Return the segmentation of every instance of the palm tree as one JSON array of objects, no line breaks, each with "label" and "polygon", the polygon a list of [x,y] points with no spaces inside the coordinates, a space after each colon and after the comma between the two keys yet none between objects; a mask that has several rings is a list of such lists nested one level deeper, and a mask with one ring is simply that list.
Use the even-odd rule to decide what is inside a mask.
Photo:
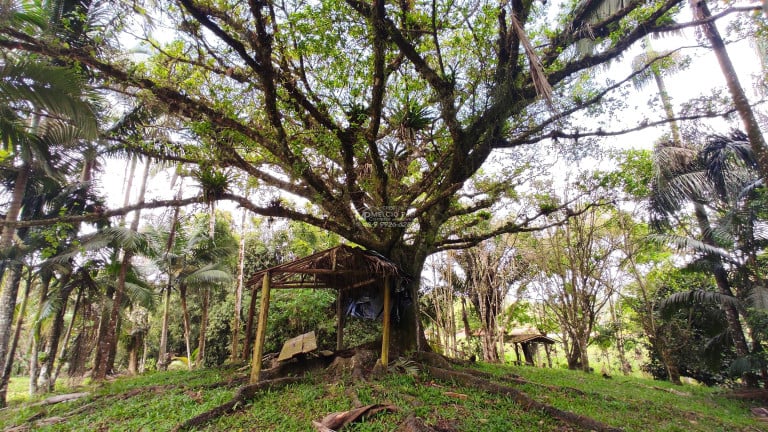
[{"label": "palm tree", "polygon": [[[5,161],[7,169],[16,171],[10,198],[5,217],[6,221],[15,221],[19,219],[33,169],[38,169],[53,177],[59,176],[53,163],[54,158],[51,151],[53,147],[78,145],[80,138],[90,139],[96,136],[97,127],[94,112],[86,98],[90,96],[75,73],[67,69],[36,63],[16,61],[7,56],[5,63],[0,66],[0,141],[6,154],[13,156]],[[12,318],[19,284],[14,283],[16,267],[6,265],[2,277],[0,297],[0,360],[5,361],[8,350]],[[11,226],[5,226],[0,237],[0,250],[6,262],[13,252],[14,238],[17,230]]]},{"label": "palm tree", "polygon": [[[63,177],[56,164],[62,160],[54,155],[53,148],[62,149],[80,145],[80,140],[96,138],[98,127],[93,107],[94,93],[90,92],[78,72],[74,68],[37,61],[17,59],[14,52],[7,52],[0,61],[0,141],[6,154],[13,157],[6,159],[7,168],[17,170],[5,221],[17,221],[27,193],[32,170],[40,170],[48,177],[61,181]],[[90,0],[81,1],[54,0],[38,4],[14,4],[3,14],[3,18],[13,21],[16,28],[37,36],[47,34],[62,38],[71,44],[76,44],[84,37],[86,13],[90,6]],[[2,275],[0,299],[0,361],[4,361],[8,345],[9,321],[12,317],[18,284],[14,273],[20,268],[12,264]],[[0,252],[7,258],[17,232],[12,226],[5,226],[0,239]],[[5,394],[3,385],[0,403],[4,404]],[[66,28],[62,25],[66,19],[69,24]]]},{"label": "palm tree", "polygon": [[638,72],[632,79],[633,85],[638,89],[642,89],[653,80],[657,87],[658,91],[666,117],[670,124],[673,142],[679,143],[681,140],[680,129],[676,121],[672,101],[670,97],[663,77],[664,73],[674,73],[684,68],[687,63],[687,59],[682,57],[678,51],[672,52],[668,51],[658,52],[653,49],[650,42],[650,38],[646,38],[643,42],[645,48],[645,52],[635,57],[632,61],[632,69]]},{"label": "palm tree", "polygon": [[[751,351],[746,339],[740,318],[745,313],[738,300],[744,298],[744,287],[734,287],[727,267],[739,269],[742,265],[736,255],[739,249],[738,242],[747,238],[732,231],[736,225],[726,222],[737,211],[744,196],[742,191],[752,189],[757,181],[757,164],[743,133],[733,133],[730,137],[712,136],[703,148],[668,145],[658,146],[656,151],[658,175],[653,186],[654,194],[651,198],[651,208],[656,227],[671,226],[674,218],[686,209],[685,204],[692,203],[698,233],[689,232],[687,236],[668,236],[664,237],[700,255],[702,261],[714,276],[722,306],[736,353],[741,358],[749,358]],[[756,385],[753,377],[747,376],[750,385]],[[714,223],[711,214],[715,215]]]},{"label": "palm tree", "polygon": [[744,125],[750,146],[757,164],[757,169],[763,181],[768,181],[768,146],[750,104],[740,83],[734,66],[728,54],[723,40],[718,30],[705,0],[689,0],[695,18],[702,22],[701,27],[704,37],[708,40],[719,63],[735,107]]},{"label": "palm tree", "polygon": [[[178,290],[181,302],[187,365],[191,369],[194,364],[191,340],[191,330],[188,303],[188,289],[199,288],[202,297],[201,318],[197,359],[199,366],[204,361],[205,349],[205,330],[207,322],[209,291],[211,285],[232,282],[232,276],[229,262],[237,253],[237,243],[230,233],[228,225],[219,217],[215,223],[213,239],[210,235],[210,224],[202,218],[198,218],[187,225],[187,229],[175,228],[173,239],[162,236],[156,236],[162,241],[158,248],[165,252],[158,254],[158,266],[168,276],[168,292],[174,288]],[[165,232],[171,231],[159,228]]]}]

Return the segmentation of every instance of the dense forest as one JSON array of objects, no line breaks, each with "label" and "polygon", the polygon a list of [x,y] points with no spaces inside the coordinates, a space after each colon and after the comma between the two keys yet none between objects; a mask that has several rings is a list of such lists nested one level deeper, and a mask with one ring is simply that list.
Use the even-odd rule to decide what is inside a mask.
[{"label": "dense forest", "polygon": [[[768,146],[764,139],[768,16],[765,3],[662,0],[487,1],[401,0],[238,1],[228,0],[0,0],[0,205],[2,209],[0,313],[1,404],[11,377],[27,376],[30,394],[48,391],[62,378],[104,380],[108,375],[174,368],[194,369],[249,361],[258,313],[258,292],[245,285],[254,272],[345,243],[373,251],[411,275],[406,290],[412,300],[394,322],[392,346],[400,352],[427,350],[458,358],[496,362],[513,361],[514,351],[505,341],[511,329],[523,328],[553,337],[562,359],[548,365],[593,372],[599,356],[604,374],[643,373],[679,384],[685,376],[709,385],[768,386],[768,194]],[[264,352],[277,352],[286,339],[314,330],[320,347],[333,347],[336,340],[336,292],[324,290],[274,291]],[[716,59],[717,69],[697,72],[700,94],[685,101],[674,97],[675,76],[703,57]],[[379,322],[350,318],[344,331],[348,347],[378,339]],[[749,44],[750,55],[731,55],[735,43]],[[760,71],[748,78],[738,72],[748,66]]]}]

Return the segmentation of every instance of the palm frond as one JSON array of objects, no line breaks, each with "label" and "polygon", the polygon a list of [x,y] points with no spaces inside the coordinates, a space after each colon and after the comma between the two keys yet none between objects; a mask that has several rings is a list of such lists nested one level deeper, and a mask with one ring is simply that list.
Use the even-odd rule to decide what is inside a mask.
[{"label": "palm frond", "polygon": [[762,359],[756,356],[746,356],[744,357],[740,357],[736,359],[729,365],[728,372],[733,376],[740,376],[746,373],[762,370],[761,369],[766,366],[766,362]]},{"label": "palm frond", "polygon": [[768,287],[760,285],[753,285],[749,290],[747,295],[746,302],[750,307],[761,310],[768,311]]},{"label": "palm frond", "polygon": [[11,105],[21,103],[27,103],[36,108],[70,120],[75,124],[84,138],[95,138],[98,134],[98,125],[95,114],[91,105],[87,99],[95,99],[94,95],[89,93],[83,81],[73,69],[26,61],[6,61],[0,68],[0,101],[4,105]]},{"label": "palm frond", "polygon": [[211,264],[198,269],[186,276],[185,281],[190,285],[213,284],[232,282],[232,276],[229,272],[219,269],[215,264]]},{"label": "palm frond", "polygon": [[152,287],[145,283],[137,283],[126,281],[125,286],[125,292],[130,304],[141,306],[151,311],[155,310],[157,302],[157,295]]},{"label": "palm frond", "polygon": [[663,315],[668,316],[672,312],[682,309],[692,307],[698,304],[723,305],[729,305],[740,308],[742,305],[741,301],[735,297],[724,295],[718,292],[702,290],[701,289],[687,291],[674,293],[660,303],[661,310]]},{"label": "palm frond", "polygon": [[669,234],[649,234],[647,238],[651,241],[663,245],[671,245],[679,250],[683,250],[700,253],[717,255],[730,260],[732,255],[726,250],[716,246],[709,245],[699,240],[684,236]]}]

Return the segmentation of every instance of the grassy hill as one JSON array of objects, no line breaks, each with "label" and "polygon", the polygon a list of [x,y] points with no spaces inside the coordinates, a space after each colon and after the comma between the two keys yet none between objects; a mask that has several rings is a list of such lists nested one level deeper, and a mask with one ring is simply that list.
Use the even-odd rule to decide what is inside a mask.
[{"label": "grassy hill", "polygon": [[[75,400],[50,404],[44,401],[48,395],[29,401],[23,395],[25,379],[12,382],[9,408],[0,411],[0,425],[5,430],[82,431],[156,431],[180,429],[217,431],[256,430],[285,431],[313,431],[312,423],[329,414],[371,404],[388,404],[389,409],[343,427],[344,431],[557,431],[591,430],[664,431],[768,431],[768,423],[759,421],[749,410],[756,404],[730,399],[725,390],[693,386],[680,387],[647,379],[617,376],[607,379],[600,375],[564,370],[477,364],[467,367],[454,366],[449,370],[423,364],[403,361],[385,373],[355,378],[355,373],[329,373],[321,369],[296,377],[274,381],[272,386],[262,388],[244,387],[247,372],[234,367],[214,369],[152,373],[137,377],[122,377],[100,384],[62,390],[58,393],[85,392],[89,394]],[[210,413],[195,426],[183,423],[206,412]],[[597,426],[590,426],[580,421],[592,421]]]}]

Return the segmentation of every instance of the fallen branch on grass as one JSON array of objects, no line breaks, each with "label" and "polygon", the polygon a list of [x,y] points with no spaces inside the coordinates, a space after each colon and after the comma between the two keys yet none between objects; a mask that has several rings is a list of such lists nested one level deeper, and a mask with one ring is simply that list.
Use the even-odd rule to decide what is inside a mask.
[{"label": "fallen branch on grass", "polygon": [[346,411],[333,413],[326,416],[319,422],[313,420],[312,424],[318,432],[336,431],[347,425],[365,417],[369,417],[383,411],[398,411],[396,406],[388,404],[373,404]]}]

